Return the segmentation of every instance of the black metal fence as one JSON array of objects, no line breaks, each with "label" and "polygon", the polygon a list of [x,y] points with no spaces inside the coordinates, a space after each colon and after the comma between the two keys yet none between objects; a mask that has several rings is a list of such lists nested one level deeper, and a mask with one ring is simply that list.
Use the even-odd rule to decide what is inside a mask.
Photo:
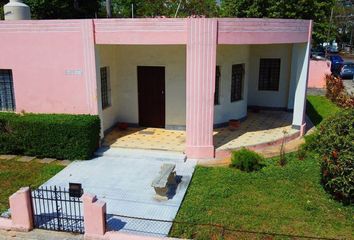
[{"label": "black metal fence", "polygon": [[31,193],[33,206],[33,214],[34,224],[35,228],[58,231],[61,231],[77,233],[84,233],[84,222],[82,204],[80,197],[71,197],[68,191],[64,188],[53,186],[55,187],[42,187],[32,191]]},{"label": "black metal fence", "polygon": [[[251,231],[240,229],[233,229],[223,225],[210,223],[188,222],[153,219],[113,214],[106,214],[106,225],[108,231],[119,231],[154,236],[164,236],[167,234],[172,237],[201,240],[217,239],[222,240],[247,239],[322,239],[329,240],[334,238],[324,238],[313,236],[295,235],[269,232]],[[83,204],[79,197],[71,197],[68,191],[64,188],[59,188],[55,187],[43,187],[32,191],[31,195],[32,199],[34,215],[34,226],[41,229],[79,233],[84,233]]]},{"label": "black metal fence", "polygon": [[177,238],[201,240],[208,240],[212,239],[219,240],[229,240],[252,239],[263,239],[267,240],[278,239],[298,239],[337,240],[333,238],[325,238],[313,236],[297,235],[286,234],[270,232],[255,231],[251,231],[240,229],[233,229],[223,225],[218,224],[206,223],[174,221],[155,219],[142,218],[122,215],[108,214],[107,217],[107,230],[116,231],[123,231],[137,234],[141,234],[157,236],[165,236],[167,231],[168,236]]}]

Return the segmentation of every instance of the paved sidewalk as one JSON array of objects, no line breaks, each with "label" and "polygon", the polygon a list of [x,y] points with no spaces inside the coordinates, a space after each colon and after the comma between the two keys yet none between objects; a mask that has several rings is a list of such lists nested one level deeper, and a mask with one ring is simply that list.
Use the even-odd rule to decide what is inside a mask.
[{"label": "paved sidewalk", "polygon": [[[96,194],[99,199],[107,202],[107,209],[108,229],[112,230],[152,236],[166,236],[171,228],[172,223],[139,220],[121,217],[115,215],[122,215],[143,218],[166,220],[170,221],[174,219],[177,213],[193,174],[196,161],[192,160],[185,161],[185,155],[180,153],[157,151],[136,150],[115,148],[100,152],[103,156],[87,161],[75,161],[43,185],[46,186],[58,186],[68,188],[69,182],[77,183],[81,183],[85,192]],[[178,185],[174,195],[168,200],[160,200],[155,198],[155,192],[151,185],[152,180],[157,176],[161,166],[164,163],[172,163],[176,164],[176,172],[181,181]]]},{"label": "paved sidewalk", "polygon": [[47,231],[36,229],[32,230],[34,231],[26,232],[22,232],[8,231],[0,230],[0,240],[25,240],[23,239],[30,240],[83,240],[85,236],[81,235],[68,233],[51,231]]}]

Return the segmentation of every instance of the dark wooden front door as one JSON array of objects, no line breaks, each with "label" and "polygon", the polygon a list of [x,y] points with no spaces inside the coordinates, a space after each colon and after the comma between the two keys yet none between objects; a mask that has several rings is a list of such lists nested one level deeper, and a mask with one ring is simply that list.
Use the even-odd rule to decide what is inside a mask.
[{"label": "dark wooden front door", "polygon": [[139,125],[146,127],[152,127],[165,128],[165,67],[154,67],[138,66],[137,70],[138,72],[138,93],[139,115]]}]

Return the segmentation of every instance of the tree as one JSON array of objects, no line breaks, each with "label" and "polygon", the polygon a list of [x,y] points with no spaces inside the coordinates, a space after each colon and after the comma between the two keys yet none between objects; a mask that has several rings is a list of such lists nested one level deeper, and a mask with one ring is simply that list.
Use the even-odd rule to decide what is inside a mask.
[{"label": "tree", "polygon": [[98,13],[100,5],[100,0],[27,0],[26,3],[31,9],[31,14],[33,19],[65,19],[88,18],[95,18]]},{"label": "tree", "polygon": [[0,20],[4,19],[4,13],[3,6],[9,1],[6,0],[0,0]]},{"label": "tree", "polygon": [[336,38],[337,42],[342,43],[348,43],[352,44],[353,42],[353,37],[354,19],[354,9],[353,5],[351,1],[338,1],[334,9],[333,27],[333,31],[336,33]]},{"label": "tree", "polygon": [[332,38],[334,34],[332,30],[330,22],[331,9],[334,7],[336,0],[240,0],[236,1],[232,0],[223,0],[221,8],[221,16],[226,17],[264,17],[275,18],[298,19],[310,19],[314,20],[313,39],[315,43],[319,43],[328,41],[328,32]]},{"label": "tree", "polygon": [[249,17],[253,17],[258,18],[267,17],[268,15],[267,9],[271,6],[268,0],[240,0],[236,1],[232,0],[223,0],[221,3],[221,11],[220,15],[223,17],[243,17],[241,18]]},{"label": "tree", "polygon": [[215,0],[206,0],[202,1],[196,0],[134,0],[112,0],[112,11],[114,17],[132,17],[132,5],[133,7],[134,17],[157,17],[159,16],[174,17],[178,8],[177,17],[185,17],[193,15],[212,17],[218,16],[218,7]]},{"label": "tree", "polygon": [[[352,1],[342,0],[339,1],[335,0],[225,0],[221,1],[221,7],[218,6],[217,1],[213,0],[116,0],[112,0],[112,16],[121,18],[132,17],[132,10],[134,17],[156,17],[161,16],[174,17],[178,8],[177,17],[185,17],[193,15],[211,17],[250,17],[261,18],[265,17],[272,18],[279,18],[310,19],[314,20],[313,39],[315,43],[327,42],[329,38],[333,39],[336,34],[336,26],[330,22],[331,11],[334,7],[336,2],[343,5]],[[31,8],[33,19],[47,19],[84,18],[105,17],[105,0],[27,0],[26,2]],[[340,28],[347,33],[348,27],[348,23],[342,22]],[[8,1],[0,0],[0,5]]]},{"label": "tree", "polygon": [[202,1],[196,0],[183,0],[180,7],[178,17],[183,17],[195,15],[199,16],[212,17],[218,17],[219,15],[219,8],[215,0],[206,0]]}]

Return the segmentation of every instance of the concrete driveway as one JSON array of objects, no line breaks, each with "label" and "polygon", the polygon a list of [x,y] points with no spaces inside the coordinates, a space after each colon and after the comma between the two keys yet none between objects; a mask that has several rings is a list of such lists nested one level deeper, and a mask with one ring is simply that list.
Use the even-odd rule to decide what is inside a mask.
[{"label": "concrete driveway", "polygon": [[[96,194],[99,199],[107,202],[107,211],[108,229],[113,230],[155,236],[166,236],[171,228],[172,223],[123,217],[116,215],[121,215],[142,218],[165,220],[170,221],[174,219],[182,202],[196,165],[196,161],[192,160],[185,161],[185,155],[180,153],[157,151],[139,150],[135,150],[115,148],[100,152],[101,156],[88,161],[75,161],[44,184],[43,186],[58,186],[68,188],[69,182],[81,183],[85,192]],[[151,186],[152,181],[158,173],[163,163],[172,163],[176,164],[176,171],[180,181],[174,195],[168,200],[160,200],[156,199],[154,190]]]}]

